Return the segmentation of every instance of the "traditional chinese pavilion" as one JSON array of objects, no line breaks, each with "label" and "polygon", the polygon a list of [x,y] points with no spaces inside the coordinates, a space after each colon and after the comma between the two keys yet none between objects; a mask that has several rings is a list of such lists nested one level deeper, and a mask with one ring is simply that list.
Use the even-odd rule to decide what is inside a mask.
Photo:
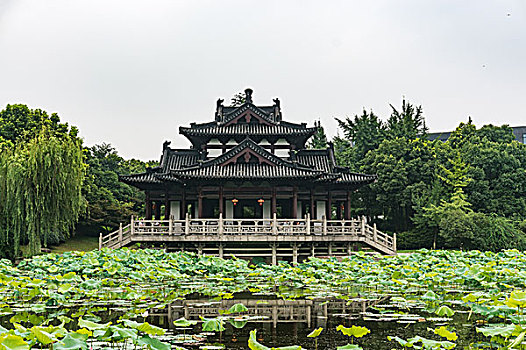
[{"label": "traditional chinese pavilion", "polygon": [[311,219],[351,219],[351,192],[376,180],[376,175],[358,174],[336,165],[332,143],[326,150],[306,149],[306,142],[316,131],[316,127],[307,127],[306,123],[297,124],[283,120],[280,102],[277,98],[271,106],[256,106],[252,99],[252,90],[246,89],[246,103],[239,106],[223,106],[223,100],[218,99],[214,121],[206,123],[193,123],[188,127],[180,127],[179,132],[189,139],[192,146],[188,149],[171,149],[168,142],[164,143],[160,166],[143,173],[120,177],[121,181],[142,189],[146,194],[146,219],[174,216],[176,220],[184,217],[187,212],[194,218],[217,218],[221,213],[224,218],[272,218],[274,213],[279,218],[302,218],[309,212]]},{"label": "traditional chinese pavilion", "polygon": [[223,100],[218,99],[214,120],[208,123],[194,123],[179,130],[191,143],[190,149],[171,149],[168,142],[164,143],[160,166],[139,174],[121,176],[121,181],[144,190],[146,195],[145,219],[132,218],[129,225],[121,226],[118,231],[99,237],[99,247],[116,248],[136,243],[222,256],[233,254],[239,257],[271,259],[274,265],[278,259],[290,260],[294,263],[309,256],[347,256],[360,245],[368,247],[385,254],[396,254],[396,237],[382,233],[364,219],[351,219],[351,193],[360,187],[375,181],[376,175],[359,174],[336,165],[332,143],[325,149],[306,149],[306,143],[317,131],[315,127],[284,121],[279,100],[275,98],[272,106],[255,106],[252,99],[252,90],[246,89],[246,102],[239,106],[223,106]]}]

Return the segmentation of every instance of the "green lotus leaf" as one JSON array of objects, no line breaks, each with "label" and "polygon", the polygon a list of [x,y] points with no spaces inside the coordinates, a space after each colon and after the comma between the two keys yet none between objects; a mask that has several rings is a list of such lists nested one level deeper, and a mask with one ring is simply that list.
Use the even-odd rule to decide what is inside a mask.
[{"label": "green lotus leaf", "polygon": [[197,321],[193,320],[187,320],[183,317],[184,318],[180,318],[174,321],[173,322],[176,327],[189,327],[197,324]]},{"label": "green lotus leaf", "polygon": [[363,350],[363,348],[356,344],[347,344],[343,346],[339,346],[338,345],[337,350]]},{"label": "green lotus leaf", "polygon": [[513,334],[516,329],[517,325],[491,325],[491,326],[476,328],[476,331],[483,334],[485,336],[491,336],[489,337],[497,336],[501,336],[505,338],[509,337]]},{"label": "green lotus leaf", "polygon": [[308,334],[307,337],[311,337],[314,338],[319,336],[323,330],[323,328],[321,327],[319,327]]},{"label": "green lotus leaf", "polygon": [[451,317],[453,314],[454,316],[455,311],[445,305],[441,306],[434,312],[439,316],[444,316]]},{"label": "green lotus leaf", "polygon": [[33,328],[29,329],[32,335],[36,338],[38,342],[44,345],[47,345],[56,341],[56,338],[51,334],[46,331],[41,327],[31,327]]},{"label": "green lotus leaf", "polygon": [[302,350],[301,346],[291,346],[281,347],[273,348],[275,347],[270,348],[262,344],[257,341],[257,330],[255,329],[251,331],[250,332],[249,338],[248,342],[248,345],[250,350]]},{"label": "green lotus leaf", "polygon": [[28,350],[29,348],[29,344],[25,342],[23,338],[17,335],[9,334],[5,334],[1,336],[0,337],[0,350]]},{"label": "green lotus leaf", "polygon": [[526,331],[524,331],[518,335],[508,346],[509,349],[512,349],[517,347],[520,345],[522,345],[522,343],[524,340],[526,333]]},{"label": "green lotus leaf", "polygon": [[221,332],[225,330],[224,325],[224,319],[221,317],[210,319],[205,318],[200,316],[201,320],[203,321],[202,328],[203,331],[208,331],[212,332],[216,331]]},{"label": "green lotus leaf", "polygon": [[245,327],[248,322],[248,320],[246,319],[228,319],[229,323],[235,328],[241,329]]},{"label": "green lotus leaf", "polygon": [[148,336],[144,336],[140,338],[139,338],[137,342],[138,345],[145,346],[149,349],[154,350],[169,350],[171,349],[171,345],[167,343],[162,342],[156,338],[152,338]]},{"label": "green lotus leaf", "polygon": [[345,335],[354,337],[359,338],[364,336],[369,333],[371,332],[368,328],[360,326],[353,326],[348,328],[343,326],[344,325],[340,325],[335,329],[341,332]]},{"label": "green lotus leaf", "polygon": [[230,313],[240,313],[248,311],[248,308],[244,305],[241,303],[236,303],[227,311]]},{"label": "green lotus leaf", "polygon": [[526,307],[526,292],[520,291],[512,291],[509,297],[506,301],[506,305],[510,307],[515,307],[522,308]]},{"label": "green lotus leaf", "polygon": [[109,322],[105,324],[101,324],[79,318],[78,321],[78,326],[81,328],[85,328],[92,331],[95,330],[104,330],[108,328],[111,324],[111,322]]},{"label": "green lotus leaf", "polygon": [[87,345],[86,340],[83,335],[75,333],[68,333],[62,340],[58,342],[53,344],[53,350],[86,350],[88,346]]},{"label": "green lotus leaf", "polygon": [[125,324],[128,327],[132,328],[150,335],[164,335],[165,331],[164,329],[150,324],[148,322],[140,323],[130,320],[128,320],[125,319],[120,321]]},{"label": "green lotus leaf", "polygon": [[458,337],[456,333],[454,332],[450,332],[445,326],[441,326],[441,327],[434,329],[429,329],[429,330],[442,337],[445,338],[450,341],[454,341],[458,339]]}]

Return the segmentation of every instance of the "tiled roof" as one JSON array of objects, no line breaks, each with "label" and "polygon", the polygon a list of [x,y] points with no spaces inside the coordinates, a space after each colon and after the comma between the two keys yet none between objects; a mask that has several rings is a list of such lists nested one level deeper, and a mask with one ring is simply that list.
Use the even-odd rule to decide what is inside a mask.
[{"label": "tiled roof", "polygon": [[144,173],[135,174],[129,175],[121,175],[119,176],[119,180],[129,184],[147,184],[145,183],[161,184],[162,182],[161,180],[157,179],[156,175],[158,174],[151,172],[146,172]]},{"label": "tiled roof", "polygon": [[377,178],[377,175],[372,175],[356,173],[340,173],[340,177],[335,181],[338,183],[370,183],[374,182]]},{"label": "tiled roof", "polygon": [[200,157],[199,152],[196,150],[191,149],[187,150],[176,150],[168,148],[163,153],[162,165],[163,172],[168,172],[166,171],[185,168],[197,164]]},{"label": "tiled roof", "polygon": [[299,163],[305,166],[313,167],[311,168],[328,173],[333,171],[329,156],[327,150],[302,150],[296,154],[296,158]]},{"label": "tiled roof", "polygon": [[275,123],[274,116],[272,112],[267,109],[261,108],[256,106],[251,103],[246,103],[236,108],[230,112],[226,112],[223,108],[223,123],[227,123],[235,118],[240,115],[247,110],[249,110],[260,117],[266,121],[270,123]]},{"label": "tiled roof", "polygon": [[309,136],[315,133],[316,127],[308,128],[304,126],[287,123],[282,123],[274,125],[254,124],[232,124],[227,126],[216,123],[208,123],[201,125],[194,125],[191,127],[180,127],[180,133],[189,136],[217,136],[221,135],[230,136],[240,135],[259,136],[276,136],[278,137],[282,135],[302,135]]},{"label": "tiled roof", "polygon": [[216,165],[205,167],[198,167],[190,169],[176,171],[172,173],[176,178],[187,179],[288,179],[292,178],[299,179],[316,178],[321,176],[321,173],[301,168],[295,168],[282,165],[276,166],[265,164],[237,163],[233,163],[224,166]]}]

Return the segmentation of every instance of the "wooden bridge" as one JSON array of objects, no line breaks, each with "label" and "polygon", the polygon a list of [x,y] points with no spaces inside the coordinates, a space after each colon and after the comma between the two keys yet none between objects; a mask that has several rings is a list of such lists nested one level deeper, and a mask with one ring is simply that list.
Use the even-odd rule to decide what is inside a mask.
[{"label": "wooden bridge", "polygon": [[106,235],[100,234],[98,247],[118,248],[139,243],[149,245],[163,246],[168,249],[194,251],[200,254],[226,256],[271,258],[271,263],[276,264],[278,259],[290,260],[295,263],[309,256],[348,256],[360,245],[387,255],[396,255],[396,234],[391,236],[378,230],[375,225],[369,225],[364,218],[348,220],[313,220],[307,215],[302,219],[241,219],[207,218],[193,219],[188,216],[183,220],[136,220],[132,217],[130,224],[122,226],[116,231]]}]

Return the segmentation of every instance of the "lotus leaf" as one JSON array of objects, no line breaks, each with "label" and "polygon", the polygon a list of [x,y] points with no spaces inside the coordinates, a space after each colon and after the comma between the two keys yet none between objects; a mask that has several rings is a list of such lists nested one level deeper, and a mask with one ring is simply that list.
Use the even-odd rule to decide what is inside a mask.
[{"label": "lotus leaf", "polygon": [[359,338],[364,336],[369,333],[371,332],[368,328],[360,326],[353,326],[348,328],[343,326],[344,325],[338,325],[336,329],[341,332],[345,335],[354,337]]},{"label": "lotus leaf", "polygon": [[62,340],[52,345],[54,350],[86,350],[88,346],[85,339],[82,335],[74,333],[69,333],[71,334],[66,335]]},{"label": "lotus leaf", "polygon": [[0,350],[28,350],[29,348],[29,344],[23,340],[21,336],[9,334],[4,334],[0,336]]},{"label": "lotus leaf", "polygon": [[312,337],[314,338],[319,336],[323,330],[323,328],[321,327],[319,327],[308,334],[307,337]]}]

